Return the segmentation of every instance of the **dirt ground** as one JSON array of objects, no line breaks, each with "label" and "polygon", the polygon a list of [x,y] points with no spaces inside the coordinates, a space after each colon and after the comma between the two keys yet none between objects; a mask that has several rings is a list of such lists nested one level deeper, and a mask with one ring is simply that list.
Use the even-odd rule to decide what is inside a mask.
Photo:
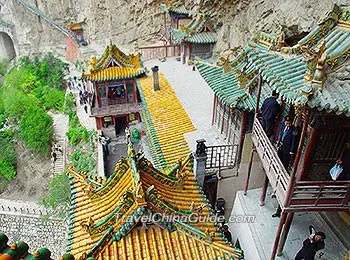
[{"label": "dirt ground", "polygon": [[45,158],[37,157],[25,147],[24,143],[20,140],[17,140],[16,145],[17,173],[16,179],[9,183],[5,191],[0,191],[0,198],[8,199],[25,200],[36,202],[39,202],[41,196],[47,191],[48,187],[48,182],[50,178],[50,173],[51,163],[49,155]]}]

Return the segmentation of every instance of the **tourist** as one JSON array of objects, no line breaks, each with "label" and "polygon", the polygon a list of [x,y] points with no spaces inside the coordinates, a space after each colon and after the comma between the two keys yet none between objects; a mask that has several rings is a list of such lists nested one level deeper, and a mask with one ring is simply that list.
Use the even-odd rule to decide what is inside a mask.
[{"label": "tourist", "polygon": [[263,124],[264,131],[265,131],[268,138],[270,138],[274,133],[275,125],[280,113],[280,106],[278,102],[277,103],[278,94],[275,89],[274,91],[273,89],[271,97],[265,99],[261,108],[261,113]]},{"label": "tourist", "polygon": [[315,229],[311,226],[309,226],[310,235],[308,238],[303,241],[303,245],[295,257],[295,260],[303,260],[301,259],[308,260],[314,260],[315,258],[316,252],[320,250],[325,248],[325,245],[324,240],[326,239],[326,235],[322,232],[315,232]]},{"label": "tourist", "polygon": [[107,155],[107,156],[109,155],[109,151],[108,146],[109,140],[105,137],[102,135],[100,137],[99,135],[99,139],[98,137],[100,143],[102,144],[103,149],[103,153]]},{"label": "tourist", "polygon": [[125,129],[125,133],[128,143],[130,141],[130,137],[131,135],[129,127],[126,127]]},{"label": "tourist", "polygon": [[84,105],[84,109],[87,115],[88,112],[88,108],[86,104]]},{"label": "tourist", "polygon": [[57,159],[57,155],[54,149],[51,153],[51,161],[53,165],[55,163]]},{"label": "tourist", "polygon": [[330,170],[330,176],[332,180],[336,180],[341,179],[340,176],[343,171],[343,161],[340,159],[338,159],[335,164]]},{"label": "tourist", "polygon": [[284,119],[284,121],[281,126],[280,134],[277,147],[278,153],[278,155],[284,167],[287,169],[289,165],[291,157],[295,152],[297,148],[298,142],[298,133],[296,129],[292,124],[291,118],[287,115]]},{"label": "tourist", "polygon": [[228,229],[228,226],[227,225],[223,225],[222,227],[222,231],[224,235],[224,236],[228,241],[228,242],[232,243],[232,237],[231,233]]},{"label": "tourist", "polygon": [[61,153],[62,154],[63,154],[63,150],[61,146],[59,144],[55,143],[53,149],[53,150]]}]

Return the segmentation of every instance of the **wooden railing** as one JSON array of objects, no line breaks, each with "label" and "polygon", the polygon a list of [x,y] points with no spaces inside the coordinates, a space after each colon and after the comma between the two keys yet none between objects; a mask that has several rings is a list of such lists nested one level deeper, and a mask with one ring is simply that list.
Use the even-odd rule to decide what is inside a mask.
[{"label": "wooden railing", "polygon": [[283,206],[286,198],[286,193],[290,179],[289,175],[279,158],[276,150],[267,136],[258,118],[254,118],[254,122],[252,136],[253,143],[260,158],[266,174],[279,202],[281,206]]},{"label": "wooden railing", "polygon": [[167,57],[173,57],[180,56],[180,46],[178,45],[166,45],[162,46],[158,46],[142,47],[139,48],[142,55],[142,59],[145,60],[149,60],[162,58]]},{"label": "wooden railing", "polygon": [[142,104],[140,103],[127,103],[123,104],[119,104],[107,106],[106,107],[94,108],[91,109],[91,116],[105,116],[127,114],[133,113],[140,112],[142,108]]},{"label": "wooden railing", "polygon": [[336,209],[350,209],[349,198],[350,200],[350,181],[300,181],[295,183],[296,184],[292,193],[290,204],[288,208],[293,209],[298,209],[298,211],[328,211]]}]

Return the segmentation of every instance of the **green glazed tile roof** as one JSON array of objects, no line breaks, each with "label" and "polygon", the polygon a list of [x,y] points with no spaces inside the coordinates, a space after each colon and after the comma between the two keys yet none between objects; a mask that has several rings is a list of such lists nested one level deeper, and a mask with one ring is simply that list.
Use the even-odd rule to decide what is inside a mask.
[{"label": "green glazed tile roof", "polygon": [[217,41],[216,38],[216,33],[212,32],[201,32],[203,33],[198,33],[192,36],[187,37],[185,40],[186,42],[195,43],[214,43]]},{"label": "green glazed tile roof", "polygon": [[[349,9],[342,9],[335,5],[332,12],[311,32],[295,46],[291,47],[283,48],[279,51],[276,50],[276,46],[277,38],[273,36],[261,35],[250,41],[245,48],[248,54],[248,62],[252,64],[256,69],[260,71],[264,79],[275,89],[277,89],[281,96],[289,103],[296,104],[296,103],[307,104],[311,107],[319,110],[323,110],[329,113],[345,114],[349,115],[350,96],[347,82],[341,82],[336,78],[348,71],[343,69],[350,55],[350,25],[349,21],[340,20],[344,13],[348,13]],[[310,79],[305,79],[309,73],[315,78],[318,74],[316,67],[317,60],[320,56],[319,51],[323,42],[325,42],[325,47],[324,52],[327,54],[325,72],[325,80],[323,85],[312,83]]]},{"label": "green glazed tile roof", "polygon": [[190,12],[183,6],[181,6],[177,7],[164,4],[162,4],[160,5],[162,9],[166,12],[169,12],[182,15],[186,15],[189,16],[190,14]]},{"label": "green glazed tile roof", "polygon": [[322,90],[319,91],[308,103],[310,107],[315,108],[319,110],[326,109],[326,111],[333,112],[337,114],[345,114],[350,117],[350,62],[348,65],[344,66],[333,73],[329,74]]},{"label": "green glazed tile roof", "polygon": [[[196,61],[196,66],[201,75],[212,89],[219,99],[220,100],[232,108],[236,108],[250,111],[254,111],[256,102],[255,99],[255,95],[249,95],[244,87],[239,87],[239,80],[236,75],[233,69],[229,72],[225,73],[224,74],[223,67],[218,66],[200,61]],[[256,80],[256,76],[249,81],[248,86],[252,84]]]},{"label": "green glazed tile roof", "polygon": [[304,76],[307,71],[306,63],[302,61],[302,56],[286,57],[277,53],[271,54],[255,47],[256,43],[251,43],[246,48],[248,51],[249,63],[252,63],[255,68],[261,72],[262,78],[268,82],[273,82],[273,88],[277,90],[286,100],[289,103],[300,103],[305,104],[307,101],[307,94],[311,94],[311,85],[304,81]]},{"label": "green glazed tile roof", "polygon": [[[276,89],[288,104],[306,104],[312,108],[332,113],[350,115],[350,63],[348,59],[350,55],[350,10],[340,8],[335,5],[332,12],[308,35],[293,47],[283,47],[277,51],[278,36],[260,32],[257,36],[248,42],[244,49],[246,57],[238,62],[230,60],[231,71],[227,73],[222,72],[224,68],[202,62],[196,64],[199,72],[220,99],[229,106],[245,110],[253,110],[255,106],[256,94],[255,90],[249,92],[245,90],[253,83],[251,81],[245,82],[245,86],[240,85],[236,69],[247,74],[255,70],[260,72],[265,83],[262,88],[262,100],[270,94],[272,89]],[[325,45],[324,52],[327,53],[324,85],[312,82],[312,77],[316,80],[319,73],[316,68],[317,60],[322,56],[319,52],[324,41]]]},{"label": "green glazed tile roof", "polygon": [[172,34],[173,39],[175,43],[180,44],[181,42],[200,43],[216,43],[216,33],[212,29],[212,23],[209,14],[199,13],[195,18],[190,21],[188,25],[179,29],[173,29]]}]

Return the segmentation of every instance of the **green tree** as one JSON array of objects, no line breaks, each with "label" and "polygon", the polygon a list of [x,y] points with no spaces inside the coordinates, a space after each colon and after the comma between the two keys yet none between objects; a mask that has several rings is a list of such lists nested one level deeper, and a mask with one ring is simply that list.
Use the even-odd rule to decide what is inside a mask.
[{"label": "green tree", "polygon": [[13,138],[13,133],[10,129],[5,131],[0,131],[0,148],[1,146],[0,155],[0,187],[2,187],[6,185],[8,181],[10,181],[15,178],[16,174],[16,161],[14,145]]},{"label": "green tree", "polygon": [[27,109],[23,115],[19,125],[20,135],[27,147],[34,150],[40,155],[44,156],[48,154],[50,147],[51,140],[53,132],[52,124],[53,122],[52,118],[48,115],[41,109],[36,107],[32,107]]},{"label": "green tree", "polygon": [[67,217],[69,212],[71,201],[71,191],[70,187],[69,178],[65,173],[60,173],[51,178],[49,184],[49,188],[47,194],[41,198],[40,204],[44,206],[47,210],[48,216],[63,218]]},{"label": "green tree", "polygon": [[17,118],[19,119],[24,112],[30,107],[34,107],[38,104],[38,100],[35,97],[29,96],[24,93],[20,90],[14,87],[10,86],[6,86],[5,88],[4,86],[2,93],[2,97],[4,109],[6,115],[12,117]]}]

